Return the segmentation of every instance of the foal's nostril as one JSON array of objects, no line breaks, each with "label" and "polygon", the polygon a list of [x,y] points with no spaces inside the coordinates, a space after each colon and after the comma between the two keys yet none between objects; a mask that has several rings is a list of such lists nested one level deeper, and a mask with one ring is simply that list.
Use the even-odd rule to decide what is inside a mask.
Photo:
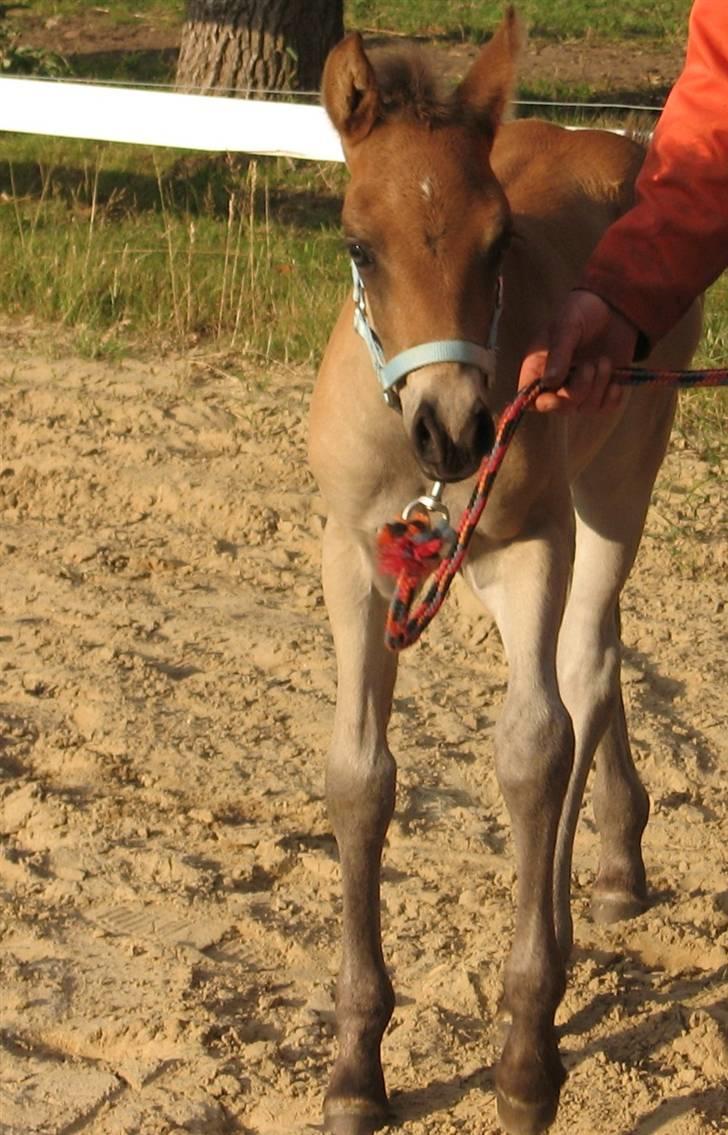
[{"label": "foal's nostril", "polygon": [[429,464],[438,465],[445,459],[447,447],[447,441],[431,405],[425,402],[418,409],[413,426],[413,444],[420,459]]},{"label": "foal's nostril", "polygon": [[462,479],[476,470],[483,456],[491,450],[494,441],[495,431],[492,418],[484,406],[471,417],[465,437],[458,443],[453,440],[441,421],[434,405],[426,401],[421,403],[416,412],[411,428],[412,444],[419,462],[435,476],[447,480]]},{"label": "foal's nostril", "polygon": [[473,447],[475,455],[481,458],[491,451],[495,438],[495,428],[492,417],[487,409],[484,408],[478,412],[476,418],[473,439]]}]

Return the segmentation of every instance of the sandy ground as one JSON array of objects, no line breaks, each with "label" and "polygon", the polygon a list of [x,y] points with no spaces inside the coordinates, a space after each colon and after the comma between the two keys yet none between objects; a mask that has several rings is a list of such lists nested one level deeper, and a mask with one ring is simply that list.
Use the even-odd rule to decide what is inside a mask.
[{"label": "sandy ground", "polygon": [[[24,328],[4,328],[0,371],[0,920],[3,929],[0,1130],[5,1135],[167,1135],[173,1133],[283,1135],[315,1129],[332,1052],[332,988],[337,961],[338,867],[322,799],[322,766],[334,705],[334,663],[318,580],[321,505],[305,463],[305,419],[312,374],[299,370],[233,372],[224,359],[94,362],[47,352]],[[726,514],[715,465],[705,464],[683,440],[667,461],[640,562],[624,599],[625,691],[636,755],[654,805],[646,846],[654,902],[645,916],[616,928],[595,928],[586,914],[597,845],[587,804],[577,846],[576,956],[560,1020],[569,1075],[555,1132],[579,1135],[691,1135],[726,1130],[728,901],[721,765],[728,737],[725,659]],[[399,805],[385,852],[385,936],[399,1001],[384,1051],[393,1105],[410,1135],[494,1132],[492,1019],[511,928],[513,872],[508,825],[494,780],[491,733],[507,676],[496,634],[457,594],[421,644],[403,660],[392,733],[400,764]]]}]

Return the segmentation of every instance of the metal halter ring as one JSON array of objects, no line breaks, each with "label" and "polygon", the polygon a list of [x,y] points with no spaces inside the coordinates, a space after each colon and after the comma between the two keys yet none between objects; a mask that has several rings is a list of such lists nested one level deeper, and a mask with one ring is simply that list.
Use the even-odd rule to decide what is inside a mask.
[{"label": "metal halter ring", "polygon": [[414,513],[423,511],[429,516],[435,514],[443,518],[445,525],[449,526],[450,520],[449,510],[442,500],[443,483],[437,480],[433,485],[431,492],[414,499],[403,509],[402,516],[405,521],[409,520]]}]

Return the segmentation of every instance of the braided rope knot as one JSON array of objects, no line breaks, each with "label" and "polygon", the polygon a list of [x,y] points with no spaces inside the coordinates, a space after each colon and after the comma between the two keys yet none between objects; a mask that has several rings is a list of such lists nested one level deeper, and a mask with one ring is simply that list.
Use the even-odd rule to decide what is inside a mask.
[{"label": "braided rope knot", "polygon": [[[407,520],[403,518],[383,526],[377,537],[378,564],[382,573],[397,578],[396,590],[389,608],[385,629],[385,643],[391,651],[400,651],[415,642],[439,610],[462,563],[512,438],[524,414],[546,387],[540,379],[521,390],[504,409],[500,417],[493,448],[483,460],[474,489],[455,533],[441,522],[434,526],[428,518],[419,515]],[[622,385],[638,386],[647,384],[686,388],[728,386],[728,370],[696,371],[658,371],[642,369],[625,369],[613,371],[612,381]],[[431,572],[432,579],[416,608],[412,610],[417,591]]]},{"label": "braided rope knot", "polygon": [[401,519],[384,525],[377,535],[377,552],[380,571],[385,575],[397,577],[403,572],[415,583],[419,583],[436,569],[455,541],[456,533],[443,520],[433,525],[427,517],[417,516],[410,519]]}]

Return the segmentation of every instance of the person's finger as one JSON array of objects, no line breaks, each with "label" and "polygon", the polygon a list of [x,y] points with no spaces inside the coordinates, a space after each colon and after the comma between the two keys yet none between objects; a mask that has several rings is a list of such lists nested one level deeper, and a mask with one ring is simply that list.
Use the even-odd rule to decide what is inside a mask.
[{"label": "person's finger", "polygon": [[529,350],[522,362],[518,382],[518,388],[522,389],[527,386],[532,382],[543,377],[548,353],[547,349],[540,345],[539,347]]},{"label": "person's finger", "polygon": [[552,388],[557,388],[563,385],[571,368],[574,354],[582,339],[583,331],[581,320],[568,313],[557,325],[553,335],[543,377],[546,384]]},{"label": "person's finger", "polygon": [[545,390],[536,401],[535,408],[543,412],[545,411],[566,413],[579,409],[578,405],[575,401],[568,385],[563,385],[553,390]]},{"label": "person's finger", "polygon": [[577,408],[582,409],[590,407],[592,399],[592,393],[596,370],[595,364],[590,361],[583,361],[576,366],[569,378],[566,389],[570,399]]},{"label": "person's finger", "polygon": [[611,381],[606,392],[605,407],[610,410],[616,410],[622,403],[624,395],[624,387]]},{"label": "person's finger", "polygon": [[[518,380],[518,389],[522,390],[537,379],[543,379],[544,372],[548,355],[548,348],[538,345],[528,351],[522,362]],[[571,405],[565,405],[564,400],[560,395],[564,392],[548,390],[541,393],[533,404],[531,408],[543,413],[570,409]]]},{"label": "person's finger", "polygon": [[548,390],[539,395],[534,404],[534,408],[541,413],[556,412],[567,412],[575,407],[568,398],[563,398],[561,388],[557,391]]},{"label": "person's finger", "polygon": [[[548,355],[548,349],[540,345],[529,350],[522,363],[518,381],[518,389],[521,390],[528,386],[537,379],[543,379],[544,372]],[[531,408],[543,413],[563,411],[572,408],[564,403],[555,391],[546,391],[540,394]]]},{"label": "person's finger", "polygon": [[596,363],[595,372],[588,401],[586,408],[595,412],[602,410],[606,404],[607,393],[609,389],[612,371],[611,359],[606,356],[600,356]]}]

